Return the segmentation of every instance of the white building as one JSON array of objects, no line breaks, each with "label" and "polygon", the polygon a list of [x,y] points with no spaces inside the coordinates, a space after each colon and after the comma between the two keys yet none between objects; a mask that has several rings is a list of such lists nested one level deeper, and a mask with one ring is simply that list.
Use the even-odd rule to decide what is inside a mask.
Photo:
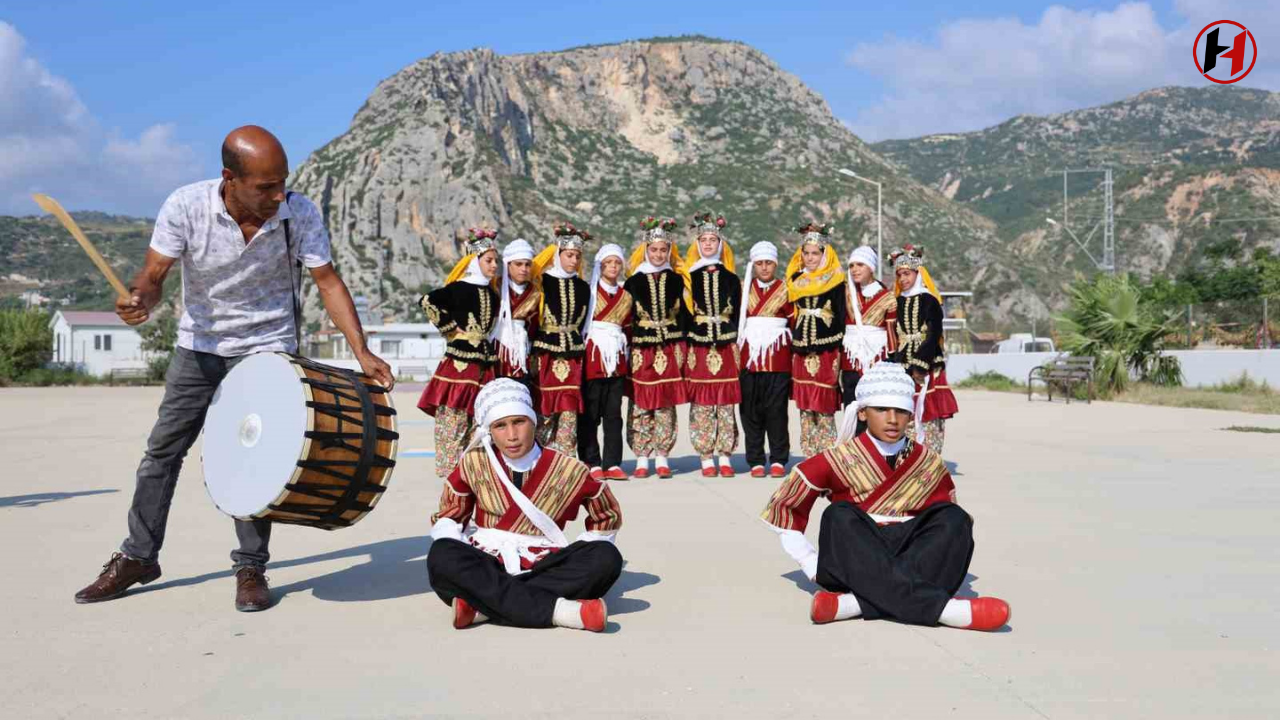
[{"label": "white building", "polygon": [[75,311],[58,310],[51,319],[50,326],[54,334],[52,359],[54,363],[73,365],[92,375],[105,376],[113,370],[146,368],[146,359],[141,348],[141,337],[135,329],[129,326],[113,312]]},{"label": "white building", "polygon": [[[444,356],[447,341],[431,323],[393,323],[364,325],[366,343],[371,351],[390,364],[394,373],[398,376],[422,379],[430,376]],[[335,329],[326,329],[311,336],[311,355],[321,362],[340,367],[358,368],[351,351],[342,334]]]}]

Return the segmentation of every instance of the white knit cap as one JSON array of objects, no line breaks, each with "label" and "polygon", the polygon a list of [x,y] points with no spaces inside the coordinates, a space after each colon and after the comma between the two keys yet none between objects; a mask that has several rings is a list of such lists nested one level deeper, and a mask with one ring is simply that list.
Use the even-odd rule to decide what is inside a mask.
[{"label": "white knit cap", "polygon": [[503,251],[503,262],[507,263],[518,260],[532,260],[534,256],[534,252],[530,243],[523,239],[516,239],[507,245]]},{"label": "white knit cap", "polygon": [[519,415],[524,416],[536,423],[537,419],[529,391],[525,385],[509,378],[499,378],[486,383],[479,392],[475,401],[475,418],[478,434],[488,435],[491,424],[504,418]]},{"label": "white knit cap", "polygon": [[875,364],[865,372],[859,381],[855,392],[858,409],[870,407],[879,408],[895,408],[910,412],[914,410],[915,383],[901,364],[882,361]]},{"label": "white knit cap", "polygon": [[770,260],[776,263],[778,260],[778,252],[776,247],[773,243],[766,241],[762,241],[753,245],[750,250],[749,256],[752,263],[762,260]]},{"label": "white knit cap", "polygon": [[850,255],[848,260],[847,265],[851,265],[855,262],[861,263],[869,267],[874,274],[878,269],[878,258],[876,252],[869,245],[863,245],[854,249]]}]

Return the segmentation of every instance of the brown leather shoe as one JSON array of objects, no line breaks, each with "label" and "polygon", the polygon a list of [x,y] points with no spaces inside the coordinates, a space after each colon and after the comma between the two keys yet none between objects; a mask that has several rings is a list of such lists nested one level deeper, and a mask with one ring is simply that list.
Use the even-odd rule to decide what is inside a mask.
[{"label": "brown leather shoe", "polygon": [[237,588],[235,605],[236,611],[247,612],[254,612],[268,609],[271,605],[269,586],[263,568],[254,566],[246,566],[236,570],[236,580]]},{"label": "brown leather shoe", "polygon": [[100,602],[121,597],[134,583],[148,584],[161,576],[161,568],[157,562],[146,562],[128,557],[117,551],[103,567],[101,573],[93,583],[76,593],[74,602],[81,604]]}]

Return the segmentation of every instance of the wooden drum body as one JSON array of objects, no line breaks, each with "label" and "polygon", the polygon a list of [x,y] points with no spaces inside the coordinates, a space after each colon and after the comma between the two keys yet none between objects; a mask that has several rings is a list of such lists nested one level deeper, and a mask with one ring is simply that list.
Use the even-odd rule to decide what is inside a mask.
[{"label": "wooden drum body", "polygon": [[365,375],[282,353],[260,353],[242,360],[224,379],[214,397],[206,419],[202,459],[206,489],[219,510],[238,519],[265,519],[332,530],[357,523],[377,505],[394,469],[398,437],[395,412],[389,393]]}]

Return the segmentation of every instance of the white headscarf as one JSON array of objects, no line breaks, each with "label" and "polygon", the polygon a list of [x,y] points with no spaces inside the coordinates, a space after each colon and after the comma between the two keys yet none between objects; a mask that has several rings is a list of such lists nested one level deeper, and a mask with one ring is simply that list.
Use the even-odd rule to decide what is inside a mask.
[{"label": "white headscarf", "polygon": [[[769,242],[761,241],[752,246],[749,253],[749,270],[742,284],[737,344],[741,347],[749,342],[750,352],[746,368],[758,367],[767,362],[771,354],[789,343],[791,335],[788,321],[784,318],[748,317],[750,289],[757,282],[754,271],[754,263],[763,260],[770,260],[777,263],[778,253],[776,246]],[[780,279],[775,275],[774,283]]]},{"label": "white headscarf", "polygon": [[917,270],[916,278],[912,286],[908,289],[902,292],[900,296],[909,297],[929,292],[928,291],[923,282],[923,274]]},{"label": "white headscarf", "polygon": [[590,284],[590,300],[583,333],[584,339],[592,341],[592,346],[600,355],[603,366],[610,377],[614,374],[620,356],[625,353],[627,345],[626,337],[620,326],[611,323],[595,322],[594,317],[597,305],[598,288],[603,287],[612,294],[620,290],[621,284],[612,287],[602,278],[601,268],[603,260],[610,257],[617,257],[625,268],[626,260],[623,248],[615,244],[604,244],[596,254]]},{"label": "white headscarf", "polygon": [[[637,267],[634,274],[650,274],[660,272],[664,270],[672,270],[671,259],[672,255],[678,251],[675,245],[668,236],[662,236],[664,237],[648,239],[645,244],[645,252],[643,261]],[[667,243],[670,249],[667,262],[660,266],[655,266],[650,263],[647,254],[647,247],[654,242],[662,242]]]},{"label": "white headscarf", "polygon": [[762,260],[770,260],[777,263],[779,255],[776,247],[773,243],[766,241],[761,241],[753,245],[750,250],[749,257],[752,263]]},{"label": "white headscarf", "polygon": [[561,253],[564,251],[557,242],[557,249],[551,263],[545,270],[546,274],[562,279],[566,279],[577,276],[577,272],[569,272],[564,269],[561,264]]},{"label": "white headscarf", "polygon": [[468,265],[465,274],[458,280],[460,281],[483,287],[490,284],[491,280],[484,275],[480,265],[480,258],[485,253],[481,253],[473,258]]},{"label": "white headscarf", "polygon": [[521,260],[533,260],[533,247],[524,239],[516,239],[504,249],[503,254],[500,312],[489,337],[491,341],[497,341],[499,355],[522,371],[527,371],[528,337],[523,321],[518,324],[514,321],[510,297],[512,286],[508,266],[510,262]]},{"label": "white headscarf", "polygon": [[748,321],[747,312],[751,285],[756,282],[754,270],[754,263],[763,260],[770,260],[777,263],[778,259],[778,252],[776,247],[773,243],[766,241],[756,242],[750,249],[748,269],[742,283],[742,294],[739,306],[740,310],[737,345],[742,346],[747,340],[745,333]]},{"label": "white headscarf", "polygon": [[701,245],[699,240],[695,238],[695,245],[698,249],[699,259],[687,270],[691,273],[705,267],[716,264],[723,264],[723,259],[724,240],[718,236],[717,241],[717,248],[713,257],[706,257],[702,255]]}]

